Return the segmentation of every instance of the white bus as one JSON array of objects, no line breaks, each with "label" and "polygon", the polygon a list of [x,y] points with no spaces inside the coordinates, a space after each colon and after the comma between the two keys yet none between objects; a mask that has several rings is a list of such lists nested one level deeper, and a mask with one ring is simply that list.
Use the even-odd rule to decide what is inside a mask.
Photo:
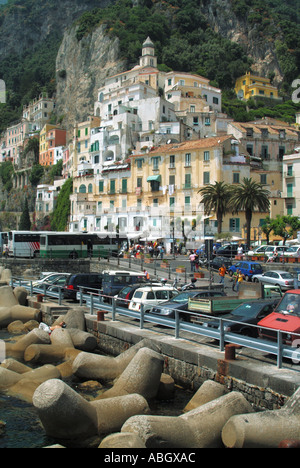
[{"label": "white bus", "polygon": [[40,235],[40,257],[45,258],[84,258],[93,257],[106,258],[110,256],[116,256],[121,248],[127,248],[128,243],[127,236],[107,233],[81,233],[59,232],[42,232]]},{"label": "white bus", "polygon": [[40,246],[40,236],[41,232],[33,231],[8,231],[8,238],[7,251],[5,254],[9,256],[31,258],[39,256]]},{"label": "white bus", "polygon": [[0,242],[1,254],[5,254],[8,248],[8,232],[0,232]]}]

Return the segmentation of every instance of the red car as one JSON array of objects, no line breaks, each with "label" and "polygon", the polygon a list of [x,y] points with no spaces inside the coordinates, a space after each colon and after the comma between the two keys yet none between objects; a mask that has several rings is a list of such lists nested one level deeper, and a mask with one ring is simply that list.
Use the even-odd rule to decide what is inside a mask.
[{"label": "red car", "polygon": [[279,330],[283,331],[283,342],[288,345],[292,345],[294,340],[300,340],[300,289],[294,289],[286,292],[274,311],[259,322],[258,321],[259,331],[259,337],[275,340],[277,339],[277,331]]}]

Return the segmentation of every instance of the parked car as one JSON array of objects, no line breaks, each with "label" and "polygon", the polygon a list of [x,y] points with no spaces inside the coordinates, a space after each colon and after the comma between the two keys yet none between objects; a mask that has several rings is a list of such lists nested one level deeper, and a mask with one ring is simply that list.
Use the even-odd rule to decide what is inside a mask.
[{"label": "parked car", "polygon": [[53,285],[61,285],[63,286],[67,280],[71,275],[71,273],[52,273],[50,274],[45,276],[41,279],[32,282],[32,286],[35,287],[39,287],[43,288],[46,287],[46,289]]},{"label": "parked car", "polygon": [[119,293],[120,290],[126,286],[133,285],[133,284],[146,282],[146,277],[144,273],[140,273],[120,270],[121,271],[103,271],[103,276],[102,285],[103,295],[107,297],[108,296],[112,297]]},{"label": "parked car", "polygon": [[[216,255],[219,256],[227,257],[232,258],[236,256],[238,251],[239,244],[229,244],[225,245],[216,250]],[[245,244],[241,244],[243,248],[243,252],[247,252],[247,248]]]},{"label": "parked car", "polygon": [[296,350],[299,340],[300,328],[300,289],[287,291],[282,298],[273,312],[269,315],[258,322],[259,330],[258,328],[259,337],[263,339],[278,340],[278,330],[282,331],[282,339],[283,343],[292,346],[295,339],[296,340],[294,345]]},{"label": "parked car", "polygon": [[210,264],[211,268],[217,270],[224,264],[226,268],[227,271],[228,269],[232,264],[231,260],[227,258],[219,256],[213,258]]},{"label": "parked car", "polygon": [[[258,322],[268,315],[272,313],[279,301],[279,299],[272,300],[268,300],[251,302],[246,302],[238,306],[231,313],[221,316],[225,331],[253,337],[258,337],[258,328],[250,326],[253,325],[257,325]],[[217,329],[220,327],[220,320],[215,319],[205,323],[204,326]]]},{"label": "parked car", "polygon": [[74,274],[69,277],[66,282],[63,294],[64,299],[71,299],[75,301],[77,297],[77,292],[80,292],[80,286],[83,292],[95,292],[99,291],[102,287],[102,274],[96,273],[81,273],[79,274]]},{"label": "parked car", "polygon": [[[115,297],[117,306],[120,307],[128,308],[132,297],[135,291],[138,289],[147,285],[147,283],[137,283],[130,285],[126,286],[120,290],[118,294]],[[159,283],[152,283],[152,286],[161,286],[161,284]]]},{"label": "parked car", "polygon": [[[169,301],[164,302],[151,308],[150,313],[154,315],[158,315],[170,318],[175,318],[175,310],[186,311],[188,310],[188,301],[189,297],[204,297],[223,296],[227,295],[222,291],[207,290],[196,291],[188,290],[190,291],[185,291],[179,294]],[[183,313],[179,317],[188,322],[191,315]]]},{"label": "parked car", "polygon": [[285,255],[289,247],[287,246],[268,246],[264,253],[265,256],[269,258],[274,256],[275,251],[277,251],[278,255],[278,262],[280,257],[280,256]]},{"label": "parked car", "polygon": [[274,284],[280,286],[283,290],[289,289],[293,289],[294,287],[294,278],[292,274],[286,271],[276,270],[271,270],[262,274],[254,275],[252,277],[252,281],[256,282],[260,282],[270,284]]},{"label": "parked car", "polygon": [[300,245],[293,245],[295,246],[288,247],[284,254],[285,256],[292,257],[299,257],[300,255]]},{"label": "parked car", "polygon": [[148,312],[152,307],[162,302],[170,300],[179,294],[177,289],[173,287],[163,286],[145,286],[147,287],[138,288],[134,293],[131,301],[129,305],[129,309],[135,311],[141,311],[141,304],[145,305],[144,306],[144,312]]},{"label": "parked car", "polygon": [[261,245],[256,247],[252,249],[245,253],[249,256],[260,255],[264,255],[265,250],[270,246],[267,245]]},{"label": "parked car", "polygon": [[234,276],[232,275],[239,269],[244,276],[245,280],[248,281],[252,279],[253,275],[259,274],[263,274],[263,269],[260,263],[248,261],[241,261],[232,265],[228,268],[228,272],[230,276]]}]

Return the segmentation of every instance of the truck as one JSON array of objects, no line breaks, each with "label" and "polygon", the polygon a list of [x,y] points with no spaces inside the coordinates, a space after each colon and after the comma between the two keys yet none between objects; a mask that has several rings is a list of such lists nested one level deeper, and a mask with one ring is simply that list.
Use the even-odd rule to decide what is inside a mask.
[{"label": "truck", "polygon": [[197,312],[200,314],[204,314],[213,316],[217,316],[229,313],[242,303],[247,302],[255,301],[259,299],[280,298],[283,296],[280,286],[270,285],[265,285],[261,283],[241,283],[238,296],[227,296],[207,298],[188,298],[188,310],[192,312]]},{"label": "truck", "polygon": [[300,289],[292,289],[294,290],[289,290],[285,293],[273,312],[258,322],[258,333],[260,338],[264,339],[277,340],[278,332],[279,330],[283,332],[282,337],[283,343],[290,346],[295,344],[295,340],[300,340]]}]

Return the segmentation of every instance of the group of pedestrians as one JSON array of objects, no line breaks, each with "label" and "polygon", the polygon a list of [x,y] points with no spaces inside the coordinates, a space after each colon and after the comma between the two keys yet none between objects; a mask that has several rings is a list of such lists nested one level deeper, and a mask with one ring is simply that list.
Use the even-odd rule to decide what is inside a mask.
[{"label": "group of pedestrians", "polygon": [[[233,280],[232,286],[232,290],[238,292],[240,283],[243,282],[244,278],[244,276],[241,271],[242,270],[237,269],[233,274],[232,280]],[[219,269],[220,283],[224,284],[225,281],[226,269],[225,265],[223,264]]]}]

